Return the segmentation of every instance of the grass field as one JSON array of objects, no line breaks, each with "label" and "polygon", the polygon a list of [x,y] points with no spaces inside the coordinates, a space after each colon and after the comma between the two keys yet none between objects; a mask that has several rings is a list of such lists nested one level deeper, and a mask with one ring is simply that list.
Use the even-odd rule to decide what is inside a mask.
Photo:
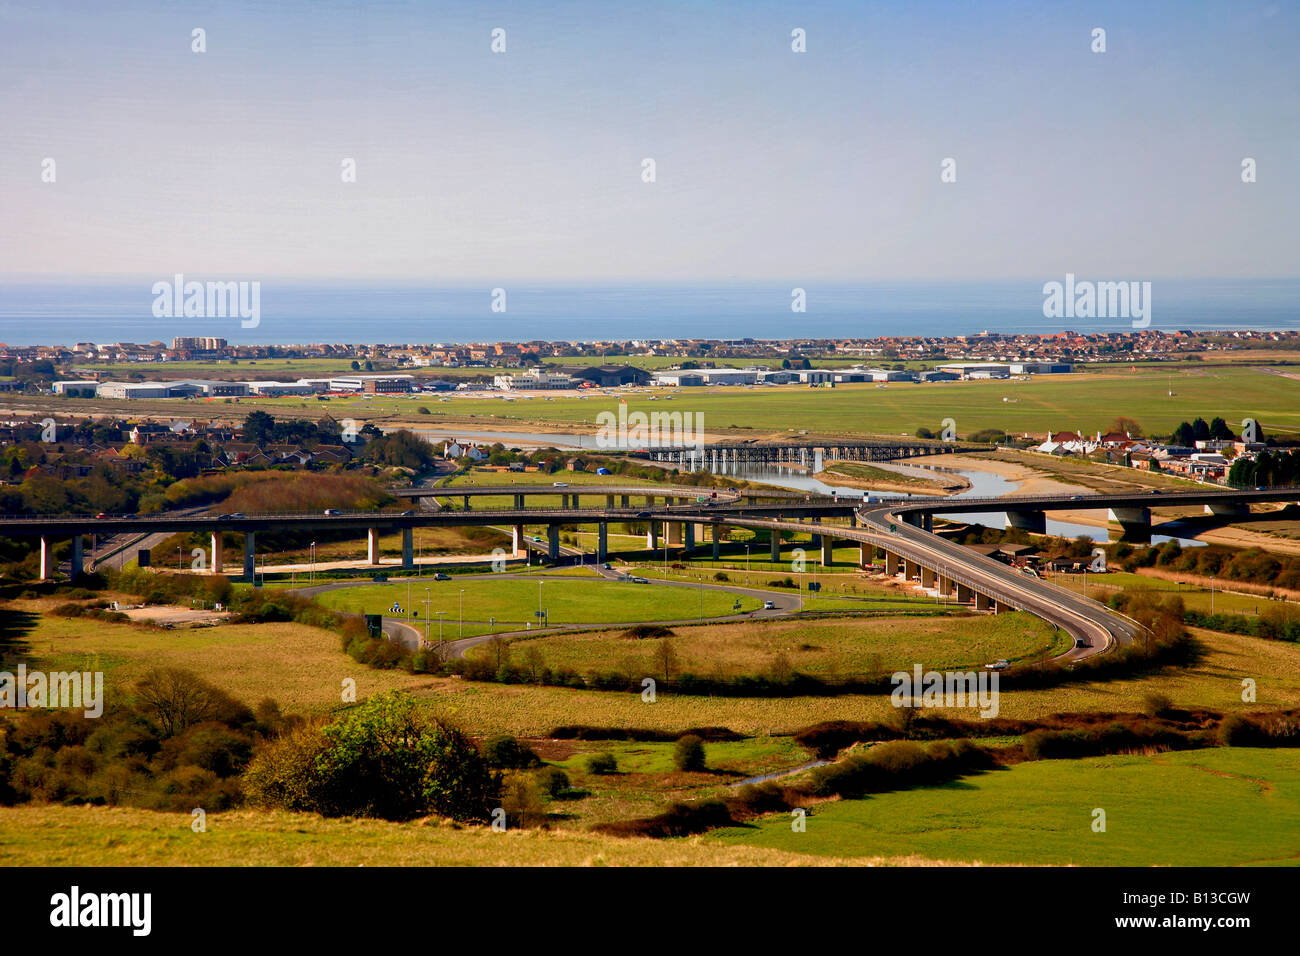
[{"label": "grass field", "polygon": [[667,841],[617,838],[576,831],[509,830],[501,834],[486,827],[458,827],[432,820],[403,824],[361,819],[325,819],[315,815],[247,810],[208,814],[205,834],[191,832],[191,815],[106,807],[48,806],[0,807],[0,866],[531,866],[791,866],[890,863],[909,866],[928,862],[919,859],[853,860],[811,857],[767,850],[709,844],[701,840]]},{"label": "grass field", "polygon": [[[1067,642],[1049,625],[1031,616],[1020,613],[985,617],[776,620],[676,628],[671,643],[678,660],[678,671],[722,676],[753,675],[771,671],[779,655],[794,671],[827,678],[883,674],[912,668],[918,662],[928,668],[945,669],[982,664],[1000,658],[1019,660],[1064,650]],[[631,639],[610,631],[555,635],[511,641],[511,652],[517,655],[537,648],[548,666],[566,666],[583,673],[624,663],[629,673],[657,674],[655,661],[660,639]],[[482,646],[469,653],[490,654]]]},{"label": "grass field", "polygon": [[[756,826],[715,831],[704,842],[822,855],[849,856],[903,852],[926,857],[990,863],[1162,866],[1300,865],[1300,766],[1295,750],[1220,749],[1179,753],[1033,762],[965,778],[950,784],[818,805],[807,819],[806,833],[793,832],[786,814],[761,819]],[[1093,832],[1094,809],[1105,811],[1106,832]]]},{"label": "grass field", "polygon": [[[702,614],[706,617],[743,613],[761,606],[761,599],[706,590],[701,597],[675,589],[667,594],[663,588],[599,580],[553,580],[501,578],[495,576],[438,582],[425,578],[422,583],[411,581],[409,606],[425,615],[425,589],[430,599],[427,614],[446,611],[447,626],[454,627],[460,612],[460,591],[464,589],[464,620],[485,622],[494,617],[498,625],[510,624],[522,628],[525,623],[536,622],[535,611],[545,610],[552,625],[596,624],[688,618]],[[404,582],[336,590],[319,595],[318,603],[340,610],[369,613],[385,613],[395,603],[408,608],[408,588]],[[738,599],[742,607],[737,611],[732,608]]]},{"label": "grass field", "polygon": [[[628,396],[628,411],[691,411],[704,416],[706,431],[731,430],[770,434],[806,430],[810,433],[836,435],[914,433],[918,427],[939,428],[944,418],[954,418],[960,436],[987,428],[1001,428],[1013,433],[1082,428],[1086,432],[1107,429],[1118,413],[1136,418],[1147,431],[1168,434],[1184,419],[1221,417],[1233,424],[1254,416],[1266,432],[1300,432],[1300,381],[1246,367],[1116,370],[1084,374],[1039,376],[1029,381],[981,381],[902,385],[879,390],[870,384],[840,386],[834,390],[787,387],[748,390],[721,387],[654,391],[659,395],[674,394],[679,404],[672,410],[646,404],[646,392]],[[593,422],[598,411],[617,409],[614,397],[596,396],[505,404],[495,399],[461,398],[436,406],[435,415],[474,416],[509,430],[523,422],[572,425]],[[397,413],[403,405],[385,400],[372,406]]]},{"label": "grass field", "polygon": [[[706,432],[730,431],[757,436],[803,431],[828,435],[913,434],[919,427],[938,429],[945,418],[955,419],[959,436],[994,427],[1014,433],[1082,429],[1085,433],[1108,428],[1118,413],[1136,418],[1148,433],[1169,434],[1183,419],[1224,417],[1231,425],[1253,416],[1268,435],[1300,433],[1300,380],[1237,364],[1211,365],[1187,363],[1171,367],[1115,366],[1069,375],[1043,375],[1028,381],[981,381],[899,385],[879,390],[871,384],[848,384],[832,390],[789,386],[757,389],[706,388],[642,390],[628,395],[628,411],[690,411],[704,416]],[[115,402],[69,398],[59,405],[68,411],[111,410],[161,414],[195,414],[200,408],[211,417],[237,419],[258,408],[280,416],[318,416],[322,409],[364,420],[411,422],[435,430],[476,428],[527,431],[529,423],[594,432],[597,413],[617,410],[618,398],[603,395],[505,402],[477,394],[440,401],[432,396],[336,398],[327,403],[295,397],[240,400],[238,404],[154,401]],[[673,408],[647,404],[649,396],[676,397]],[[430,416],[415,414],[421,405],[432,409]],[[260,365],[243,367],[247,373],[262,372]],[[14,407],[26,407],[27,399],[14,398]],[[284,374],[268,364],[266,372]]]}]

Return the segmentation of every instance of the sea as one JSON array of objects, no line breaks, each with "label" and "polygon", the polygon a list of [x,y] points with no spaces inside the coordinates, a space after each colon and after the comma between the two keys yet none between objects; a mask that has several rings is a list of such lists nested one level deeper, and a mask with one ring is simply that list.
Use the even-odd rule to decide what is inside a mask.
[{"label": "sea", "polygon": [[[253,276],[185,275],[186,281],[258,281],[261,312],[254,327],[237,317],[157,317],[153,284],[173,281],[172,275],[128,280],[0,280],[0,344],[12,345],[136,342],[165,342],[179,336],[218,336],[235,345],[319,343],[449,344],[502,341],[585,341],[690,338],[725,339],[783,339],[803,337],[949,336],[981,333],[1125,332],[1134,330],[1133,320],[1122,318],[1045,319],[1043,284],[1065,277],[977,282],[920,280],[855,282],[723,281],[710,283],[516,282],[443,283],[427,281],[278,280]],[[1157,279],[1152,281],[1149,328],[1163,330],[1300,329],[1300,279]],[[795,288],[803,289],[803,311],[793,311]]]}]

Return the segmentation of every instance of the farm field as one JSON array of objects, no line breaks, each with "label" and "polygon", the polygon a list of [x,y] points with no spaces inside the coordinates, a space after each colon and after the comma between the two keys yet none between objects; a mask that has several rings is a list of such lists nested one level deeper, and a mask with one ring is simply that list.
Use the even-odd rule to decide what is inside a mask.
[{"label": "farm field", "polygon": [[[1119,756],[1074,760],[1043,760],[963,778],[950,784],[881,794],[819,805],[809,814],[806,833],[793,832],[787,815],[764,818],[751,827],[722,830],[706,835],[702,842],[816,854],[857,855],[902,851],[925,857],[988,863],[1133,866],[1300,865],[1300,767],[1293,750],[1220,748],[1147,756]],[[1105,832],[1092,831],[1096,808],[1105,810]]]}]

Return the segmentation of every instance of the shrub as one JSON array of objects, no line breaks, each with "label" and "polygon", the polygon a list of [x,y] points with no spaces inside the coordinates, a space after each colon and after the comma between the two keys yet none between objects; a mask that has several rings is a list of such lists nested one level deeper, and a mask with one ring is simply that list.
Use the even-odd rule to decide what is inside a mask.
[{"label": "shrub", "polygon": [[611,753],[606,751],[589,755],[585,762],[587,772],[599,775],[606,775],[618,773],[617,758]]},{"label": "shrub", "polygon": [[362,816],[403,821],[431,813],[459,820],[485,820],[500,788],[500,778],[492,773],[471,741],[451,724],[423,715],[410,695],[392,692],[371,697],[329,724],[284,735],[260,751],[243,777],[250,799],[260,805],[318,812],[326,816]]},{"label": "shrub", "polygon": [[674,763],[679,770],[686,771],[703,771],[706,767],[706,760],[705,751],[702,740],[697,736],[688,734],[679,739],[675,745],[673,757]]},{"label": "shrub", "polygon": [[558,798],[571,791],[571,784],[568,776],[560,768],[552,766],[546,766],[536,772],[534,778],[542,792],[551,798]]},{"label": "shrub", "polygon": [[622,636],[627,638],[638,639],[671,638],[676,635],[670,628],[654,624],[640,624],[629,628],[623,632]]},{"label": "shrub", "polygon": [[500,769],[525,769],[539,766],[541,762],[534,751],[511,735],[503,734],[488,739],[482,747],[482,756],[489,766]]},{"label": "shrub", "polygon": [[1143,712],[1149,717],[1155,718],[1163,716],[1173,709],[1172,701],[1167,695],[1157,692],[1149,692],[1143,696]]}]

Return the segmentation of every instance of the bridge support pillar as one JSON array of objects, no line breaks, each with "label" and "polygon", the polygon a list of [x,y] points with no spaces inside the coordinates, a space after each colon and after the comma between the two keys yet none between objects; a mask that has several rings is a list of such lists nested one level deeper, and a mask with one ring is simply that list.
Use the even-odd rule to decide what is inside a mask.
[{"label": "bridge support pillar", "polygon": [[54,554],[54,541],[46,536],[40,536],[40,580],[45,581],[54,580],[57,572],[57,565]]},{"label": "bridge support pillar", "polygon": [[919,526],[926,532],[933,532],[933,515],[927,512],[927,513],[922,514]]},{"label": "bridge support pillar", "polygon": [[921,568],[921,582],[923,587],[928,588],[932,588],[936,586],[936,573],[929,568],[923,565]]},{"label": "bridge support pillar", "polygon": [[646,544],[647,549],[652,552],[656,551],[658,547],[658,523],[652,519],[648,523],[647,527]]},{"label": "bridge support pillar", "polygon": [[1230,516],[1248,516],[1250,512],[1249,504],[1240,502],[1215,502],[1204,505],[1205,514],[1209,515]]},{"label": "bridge support pillar", "polygon": [[608,523],[603,521],[598,523],[598,528],[596,558],[597,562],[604,564],[607,560],[607,541]]},{"label": "bridge support pillar", "polygon": [[899,557],[894,553],[885,551],[885,563],[887,576],[892,577],[896,576],[899,570]]},{"label": "bridge support pillar", "polygon": [[874,547],[866,542],[860,542],[859,547],[859,567],[872,563]]},{"label": "bridge support pillar", "polygon": [[621,507],[626,509],[630,507],[630,495],[621,495]]},{"label": "bridge support pillar", "polygon": [[1134,530],[1149,533],[1151,525],[1150,512],[1149,507],[1137,507],[1133,508],[1109,508],[1109,520],[1120,525],[1126,531]]},{"label": "bridge support pillar", "polygon": [[1004,602],[994,600],[992,603],[992,609],[994,614],[1001,614],[1010,612],[1014,610],[1014,608]]},{"label": "bridge support pillar", "polygon": [[461,497],[463,497],[463,510],[467,511],[471,510],[470,497],[471,496],[465,495]]},{"label": "bridge support pillar", "polygon": [[1006,527],[1020,530],[1031,533],[1046,534],[1046,517],[1044,511],[1007,511],[1006,516]]},{"label": "bridge support pillar", "polygon": [[910,582],[916,579],[920,576],[920,564],[904,558],[904,577],[905,581]]},{"label": "bridge support pillar", "polygon": [[526,551],[524,528],[523,525],[514,525],[512,529],[512,556],[519,558],[521,551]]},{"label": "bridge support pillar", "polygon": [[645,504],[647,508],[653,508],[655,503],[655,495],[645,495]]},{"label": "bridge support pillar", "polygon": [[514,496],[514,507],[518,510],[523,510],[525,507],[525,495],[516,493]]},{"label": "bridge support pillar", "polygon": [[856,512],[850,512],[849,519],[849,525],[852,529],[857,527]]},{"label": "bridge support pillar", "polygon": [[414,543],[413,528],[408,527],[401,530],[401,538],[402,567],[409,570],[415,566],[414,557]]},{"label": "bridge support pillar", "polygon": [[553,562],[557,561],[560,554],[559,545],[560,529],[559,525],[551,524],[547,530],[548,558]]},{"label": "bridge support pillar", "polygon": [[78,534],[72,537],[71,546],[70,580],[75,582],[78,577],[84,573],[85,568],[83,544],[83,539],[82,535]]},{"label": "bridge support pillar", "polygon": [[224,574],[224,535],[220,532],[215,532],[211,534],[211,568],[214,574]]},{"label": "bridge support pillar", "polygon": [[679,547],[683,544],[683,523],[674,521],[664,521],[664,531],[666,542],[670,547],[674,546]]},{"label": "bridge support pillar", "polygon": [[941,572],[937,577],[937,588],[940,595],[946,598],[952,595],[952,580]]},{"label": "bridge support pillar", "polygon": [[834,544],[834,539],[827,535],[821,535],[821,563],[823,567],[830,567],[834,562],[833,552]]},{"label": "bridge support pillar", "polygon": [[615,496],[611,494],[606,496],[606,507],[610,509],[615,508]]},{"label": "bridge support pillar", "polygon": [[378,565],[380,562],[380,532],[378,528],[369,528],[367,532],[367,563],[371,565]]},{"label": "bridge support pillar", "polygon": [[250,530],[244,533],[243,574],[243,580],[251,582],[255,580],[255,561],[256,555],[255,532]]},{"label": "bridge support pillar", "polygon": [[779,563],[781,559],[781,536],[779,531],[774,529],[769,532],[770,556],[770,560],[774,563]]},{"label": "bridge support pillar", "polygon": [[956,592],[957,602],[961,604],[966,604],[971,602],[973,598],[973,590],[969,587],[960,583],[956,583]]},{"label": "bridge support pillar", "polygon": [[714,524],[711,529],[712,558],[716,561],[720,558],[720,543],[719,533],[720,529],[718,525]]},{"label": "bridge support pillar", "polygon": [[980,592],[976,592],[975,597],[975,606],[976,610],[989,610],[991,606],[991,599],[986,595]]},{"label": "bridge support pillar", "polygon": [[689,522],[684,524],[682,530],[684,547],[688,552],[694,550],[695,546],[695,523]]}]

